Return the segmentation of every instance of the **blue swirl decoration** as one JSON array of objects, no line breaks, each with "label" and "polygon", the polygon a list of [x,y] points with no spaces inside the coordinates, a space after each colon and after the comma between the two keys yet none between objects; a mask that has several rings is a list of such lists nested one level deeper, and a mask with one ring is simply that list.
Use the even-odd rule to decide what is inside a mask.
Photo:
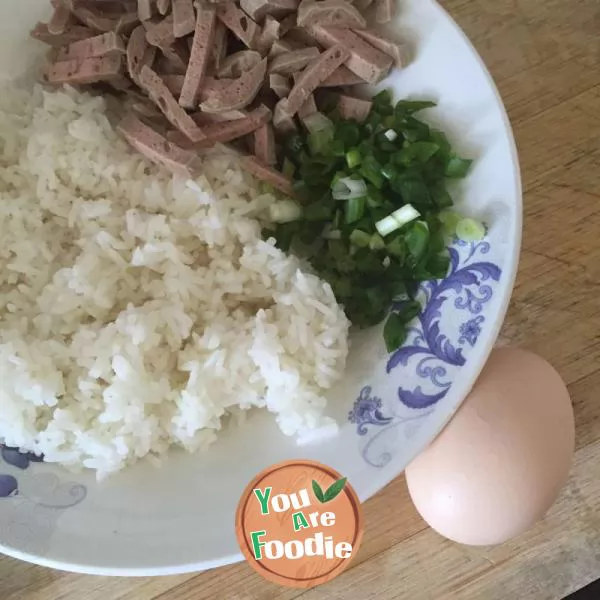
[{"label": "blue swirl decoration", "polygon": [[38,506],[53,509],[66,509],[81,503],[87,495],[87,490],[85,486],[73,482],[62,483],[56,475],[48,473],[26,475],[19,472],[26,472],[32,463],[43,463],[44,457],[31,453],[22,453],[19,449],[0,444],[0,465],[5,464],[5,468],[0,469],[0,499],[21,498]]},{"label": "blue swirl decoration", "polygon": [[[355,425],[358,436],[373,435],[366,442],[362,451],[363,458],[372,466],[383,467],[391,460],[390,445],[393,436],[398,437],[398,429],[401,425],[405,437],[415,421],[419,421],[432,412],[434,406],[444,398],[466,361],[465,355],[475,346],[486,321],[484,307],[492,299],[502,271],[497,265],[482,259],[490,250],[489,241],[465,242],[455,239],[449,250],[450,262],[449,272],[444,279],[424,282],[420,287],[417,297],[424,308],[408,329],[407,340],[403,346],[390,355],[385,369],[388,374],[400,367],[410,368],[411,387],[397,387],[397,399],[388,403],[374,395],[372,386],[363,387],[348,416],[349,421]],[[402,407],[415,410],[401,416],[398,409]]]}]

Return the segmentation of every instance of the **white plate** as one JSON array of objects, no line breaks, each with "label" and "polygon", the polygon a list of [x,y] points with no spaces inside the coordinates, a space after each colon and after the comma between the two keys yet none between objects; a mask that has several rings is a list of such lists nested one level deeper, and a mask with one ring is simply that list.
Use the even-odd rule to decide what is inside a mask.
[{"label": "white plate", "polygon": [[[130,575],[171,574],[201,570],[241,560],[234,533],[234,513],[241,491],[258,471],[278,461],[298,457],[319,460],[347,476],[363,501],[394,479],[437,434],[468,393],[493,346],[507,308],[517,266],[521,229],[521,191],[517,156],[508,120],[493,82],[468,40],[445,12],[431,0],[405,0],[393,29],[411,42],[415,60],[403,71],[394,73],[385,84],[395,90],[396,96],[437,100],[440,106],[422,115],[445,131],[460,152],[477,159],[470,177],[453,191],[460,209],[489,225],[486,240],[476,244],[457,244],[452,248],[453,266],[447,280],[424,285],[421,292],[428,306],[403,348],[390,357],[384,351],[380,331],[366,331],[355,337],[344,382],[331,395],[332,412],[342,424],[339,438],[302,449],[279,433],[268,414],[253,413],[244,427],[225,431],[207,454],[191,456],[174,450],[160,470],[145,462],[98,485],[91,474],[75,478],[53,465],[33,464],[22,470],[0,460],[0,474],[16,477],[20,493],[0,500],[0,549],[7,554],[51,567],[95,574]],[[29,29],[49,12],[49,0],[1,0],[0,5],[0,74],[16,78],[30,69],[45,48],[27,39]]]}]

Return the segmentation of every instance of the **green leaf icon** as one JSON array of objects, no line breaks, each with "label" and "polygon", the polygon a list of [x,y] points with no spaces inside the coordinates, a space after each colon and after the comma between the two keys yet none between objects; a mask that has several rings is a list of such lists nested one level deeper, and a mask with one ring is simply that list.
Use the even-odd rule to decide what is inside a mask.
[{"label": "green leaf icon", "polygon": [[323,503],[325,502],[324,495],[323,491],[318,482],[314,480],[312,480],[312,488],[315,495],[315,496],[319,502]]},{"label": "green leaf icon", "polygon": [[328,502],[334,499],[340,494],[344,487],[347,481],[346,477],[338,480],[331,485],[326,491],[324,495],[324,502]]}]

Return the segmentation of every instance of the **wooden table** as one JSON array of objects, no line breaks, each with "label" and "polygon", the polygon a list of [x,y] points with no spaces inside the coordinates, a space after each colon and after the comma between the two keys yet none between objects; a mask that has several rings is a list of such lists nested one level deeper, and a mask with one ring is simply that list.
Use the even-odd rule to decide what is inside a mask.
[{"label": "wooden table", "polygon": [[0,600],[201,600],[350,598],[392,600],[557,600],[600,576],[600,2],[596,0],[447,0],[444,4],[476,45],[496,80],[511,117],[520,154],[525,198],[524,238],[519,277],[500,343],[518,344],[541,354],[556,366],[568,384],[576,411],[577,453],[570,481],[548,516],[525,535],[501,547],[477,549],[458,546],[441,538],[427,527],[412,507],[403,478],[399,478],[366,504],[366,532],[363,545],[351,569],[332,582],[308,592],[289,591],[263,581],[244,563],[202,574],[151,579],[113,579],[64,574],[4,558],[0,559]]}]

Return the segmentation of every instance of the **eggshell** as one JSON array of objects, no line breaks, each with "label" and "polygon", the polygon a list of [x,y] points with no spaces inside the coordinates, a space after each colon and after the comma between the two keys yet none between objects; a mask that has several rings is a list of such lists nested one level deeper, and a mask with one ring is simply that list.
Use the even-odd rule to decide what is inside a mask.
[{"label": "eggshell", "polygon": [[481,375],[469,396],[448,425],[427,449],[412,462],[406,470],[407,483],[416,508],[431,527],[447,538],[468,545],[499,544],[525,531],[547,512],[567,479],[574,451],[574,415],[568,392],[558,373],[543,359],[527,351],[511,348],[500,348],[493,351]]}]

